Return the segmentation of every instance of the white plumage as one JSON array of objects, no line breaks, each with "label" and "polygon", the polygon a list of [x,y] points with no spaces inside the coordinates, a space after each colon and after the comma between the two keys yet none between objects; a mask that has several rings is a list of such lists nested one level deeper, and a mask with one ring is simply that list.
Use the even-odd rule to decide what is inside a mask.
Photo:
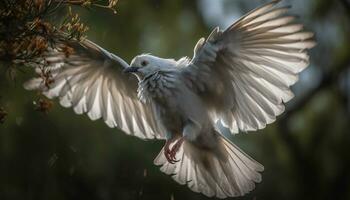
[{"label": "white plumage", "polygon": [[[49,98],[59,97],[61,104],[65,107],[72,107],[77,114],[86,113],[93,120],[102,118],[109,127],[117,127],[129,134],[144,139],[166,139],[167,143],[155,160],[155,165],[160,165],[163,172],[172,176],[174,180],[189,187],[193,191],[221,198],[236,196],[241,196],[254,189],[256,183],[262,180],[259,172],[263,171],[263,166],[251,158],[223,136],[214,125],[219,122],[234,133],[241,131],[253,131],[264,128],[268,124],[273,122],[284,110],[284,104],[294,97],[289,87],[298,80],[298,74],[309,65],[307,50],[314,46],[313,33],[303,31],[303,26],[294,22],[295,16],[286,15],[288,7],[276,8],[275,5],[280,1],[274,1],[248,13],[224,31],[215,28],[207,39],[201,38],[194,49],[194,55],[192,59],[183,58],[177,61],[170,59],[164,59],[149,55],[141,55],[134,58],[130,66],[120,58],[110,53],[88,40],[80,42],[75,41],[60,44],[46,54],[45,58],[51,65],[46,69],[51,72],[54,82],[47,87],[41,78],[36,78],[25,83],[25,88],[29,90],[39,89]],[[67,56],[62,50],[65,45],[74,49],[73,53]]]}]

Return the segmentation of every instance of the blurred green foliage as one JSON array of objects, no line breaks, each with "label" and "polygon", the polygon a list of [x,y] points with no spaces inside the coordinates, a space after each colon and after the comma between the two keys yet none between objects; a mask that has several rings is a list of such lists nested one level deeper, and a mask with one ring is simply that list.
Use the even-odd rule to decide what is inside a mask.
[{"label": "blurred green foliage", "polygon": [[[202,195],[191,192],[187,187],[179,185],[162,173],[152,162],[162,146],[164,141],[143,141],[133,137],[127,136],[116,129],[109,129],[102,121],[92,122],[85,116],[77,116],[72,110],[62,108],[56,103],[51,112],[47,114],[36,112],[32,103],[37,97],[35,93],[24,91],[21,83],[33,75],[29,72],[21,73],[14,82],[8,80],[5,69],[0,69],[0,104],[8,113],[5,123],[0,125],[0,200],[34,200],[47,199],[54,200],[69,199],[134,200],[209,199]],[[350,199],[350,157],[349,153],[350,141],[350,70],[350,19],[349,0],[312,0],[308,1],[294,0],[282,2],[293,5],[292,13],[301,15],[300,21],[306,24],[307,29],[315,31],[318,39],[318,45],[311,53],[311,66],[300,76],[300,81],[294,88],[296,95],[295,99],[287,105],[287,112],[271,125],[257,133],[235,135],[230,138],[250,155],[264,165],[263,180],[253,192],[240,199]],[[220,20],[215,16],[208,16],[204,8],[217,9],[215,5],[223,5],[224,18],[230,15],[230,10],[238,11],[237,16],[263,3],[257,0],[238,0],[234,1],[220,0],[213,4],[213,0],[186,1],[182,0],[171,1],[161,0],[119,0],[116,14],[99,9],[72,9],[80,14],[82,21],[89,25],[88,38],[110,51],[129,61],[137,54],[148,52],[161,57],[172,57],[191,56],[193,47],[199,38],[207,35],[214,25],[206,19],[210,17]],[[53,15],[52,20],[61,21],[61,15]]]}]

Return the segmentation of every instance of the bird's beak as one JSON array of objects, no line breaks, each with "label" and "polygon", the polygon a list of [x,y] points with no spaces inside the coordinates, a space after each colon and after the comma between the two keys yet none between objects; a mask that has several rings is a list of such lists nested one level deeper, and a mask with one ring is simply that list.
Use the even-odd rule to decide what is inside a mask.
[{"label": "bird's beak", "polygon": [[134,73],[138,72],[138,67],[129,67],[127,68],[126,68],[122,71],[125,73]]}]

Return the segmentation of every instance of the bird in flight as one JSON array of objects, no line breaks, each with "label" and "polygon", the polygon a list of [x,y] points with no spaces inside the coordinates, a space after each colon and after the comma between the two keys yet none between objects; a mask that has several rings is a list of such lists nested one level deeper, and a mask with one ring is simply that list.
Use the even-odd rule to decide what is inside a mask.
[{"label": "bird in flight", "polygon": [[[77,114],[86,113],[93,121],[102,118],[109,127],[116,127],[128,134],[144,139],[156,139],[165,140],[165,144],[158,156],[154,159],[154,164],[161,166],[161,171],[169,175],[180,184],[186,185],[193,191],[202,193],[207,196],[221,198],[241,196],[255,189],[255,183],[260,183],[264,167],[241,150],[221,133],[217,125],[221,124],[233,133],[252,131],[264,128],[275,120],[284,110],[284,103],[294,98],[290,88],[298,79],[298,74],[309,65],[308,49],[314,47],[313,33],[304,31],[302,25],[295,22],[295,17],[287,14],[289,7],[276,7],[277,0],[259,7],[240,18],[224,31],[216,27],[207,38],[202,38],[197,42],[192,59],[185,57],[178,60],[161,58],[147,54],[136,56],[129,65],[122,59],[88,40],[70,42],[58,45],[46,53],[45,59],[49,64],[48,68],[53,80],[47,87],[42,78],[34,78],[25,83],[24,87],[29,90],[40,90],[49,98],[59,97],[60,104],[65,107],[72,107]],[[61,51],[64,45],[74,49],[69,56]]]}]

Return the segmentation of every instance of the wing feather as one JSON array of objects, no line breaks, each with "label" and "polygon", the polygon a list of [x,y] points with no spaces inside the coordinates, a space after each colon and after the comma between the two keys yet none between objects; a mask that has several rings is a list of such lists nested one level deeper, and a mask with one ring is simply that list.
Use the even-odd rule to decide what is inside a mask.
[{"label": "wing feather", "polygon": [[297,82],[299,73],[309,65],[309,58],[307,50],[315,46],[314,33],[303,31],[303,25],[295,22],[296,16],[286,14],[290,7],[275,7],[279,0],[269,3],[248,13],[234,23],[224,31],[215,28],[206,40],[201,38],[194,50],[194,56],[187,66],[181,69],[189,88],[198,93],[204,100],[211,111],[213,121],[220,121],[233,132],[244,131],[252,131],[263,128],[284,111],[284,103],[289,101],[294,96],[289,87]]},{"label": "wing feather", "polygon": [[[82,42],[73,41],[68,43],[58,45],[47,53],[45,59],[50,65],[45,69],[51,73],[54,82],[47,87],[41,78],[35,78],[25,83],[24,87],[29,90],[40,90],[49,98],[59,97],[61,105],[65,107],[72,107],[77,114],[87,113],[90,119],[95,120],[102,118],[109,127],[118,127],[128,134],[136,136],[143,139],[149,139],[156,138],[160,139],[164,138],[163,133],[158,126],[152,111],[150,107],[141,103],[137,97],[137,79],[131,75],[123,74],[122,69],[129,67],[127,63],[120,58],[108,52],[90,41],[86,40]],[[73,53],[67,56],[62,52],[62,48],[67,46],[74,49]]]}]

